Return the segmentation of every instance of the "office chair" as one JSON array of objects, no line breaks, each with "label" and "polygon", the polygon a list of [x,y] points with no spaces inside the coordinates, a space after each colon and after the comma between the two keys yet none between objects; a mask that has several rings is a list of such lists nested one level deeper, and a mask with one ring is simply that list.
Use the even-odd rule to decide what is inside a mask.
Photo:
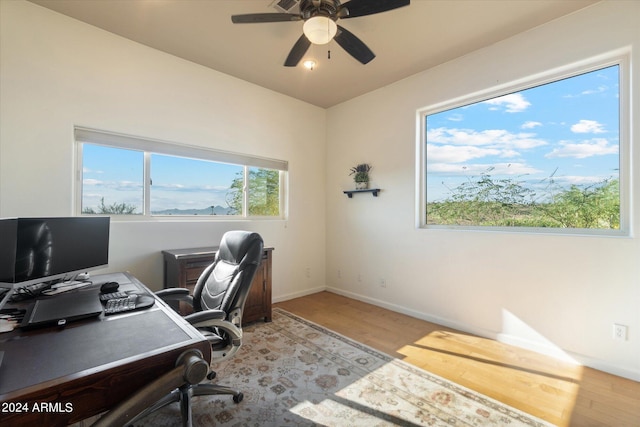
[{"label": "office chair", "polygon": [[[242,345],[242,316],[246,299],[252,282],[262,257],[263,247],[263,240],[258,233],[242,231],[229,231],[223,235],[220,245],[213,263],[204,270],[196,284],[193,297],[189,296],[187,289],[181,288],[164,289],[155,293],[166,302],[184,301],[193,306],[194,312],[183,317],[198,330],[210,341],[212,352],[212,361],[218,362],[234,355]],[[194,374],[189,380],[186,374],[181,385],[133,418],[127,421],[127,425],[133,424],[149,414],[171,403],[180,402],[183,426],[192,426],[191,396],[230,394],[236,404],[244,398],[241,392],[222,385],[198,382],[205,378]],[[143,393],[137,393],[131,400],[144,399]],[[210,371],[206,376],[209,380],[215,378],[215,372]],[[127,411],[139,404],[129,401]]]}]

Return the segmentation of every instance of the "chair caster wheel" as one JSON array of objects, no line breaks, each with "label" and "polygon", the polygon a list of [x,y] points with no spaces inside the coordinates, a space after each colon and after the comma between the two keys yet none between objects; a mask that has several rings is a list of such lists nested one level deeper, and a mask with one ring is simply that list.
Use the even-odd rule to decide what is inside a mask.
[{"label": "chair caster wheel", "polygon": [[238,393],[238,394],[233,396],[233,401],[236,403],[240,403],[243,399],[243,393]]},{"label": "chair caster wheel", "polygon": [[216,372],[211,371],[208,375],[207,373],[207,379],[209,380],[213,380],[216,376]]}]

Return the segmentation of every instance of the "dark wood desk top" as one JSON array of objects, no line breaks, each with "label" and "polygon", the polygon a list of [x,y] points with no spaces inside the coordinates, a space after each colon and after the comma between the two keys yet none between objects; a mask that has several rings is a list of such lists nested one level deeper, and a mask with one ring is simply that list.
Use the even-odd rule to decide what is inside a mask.
[{"label": "dark wood desk top", "polygon": [[[174,368],[178,356],[189,347],[201,350],[206,361],[211,361],[211,350],[205,338],[158,298],[155,305],[147,309],[73,322],[63,328],[51,327],[26,331],[19,329],[9,333],[0,334],[0,351],[5,352],[0,371],[0,425],[66,425],[100,413],[112,407],[158,377]],[[119,281],[121,290],[147,289],[132,276],[122,273],[92,277],[96,287],[107,281]]]}]

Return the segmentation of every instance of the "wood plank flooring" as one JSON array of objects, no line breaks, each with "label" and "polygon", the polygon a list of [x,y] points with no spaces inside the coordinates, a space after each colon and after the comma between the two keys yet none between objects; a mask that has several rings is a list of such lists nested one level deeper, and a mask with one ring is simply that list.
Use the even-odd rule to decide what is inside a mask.
[{"label": "wood plank flooring", "polygon": [[386,353],[560,426],[593,426],[640,427],[640,383],[588,368],[577,366],[540,354],[450,329],[329,292],[319,293],[274,304],[284,309]]}]

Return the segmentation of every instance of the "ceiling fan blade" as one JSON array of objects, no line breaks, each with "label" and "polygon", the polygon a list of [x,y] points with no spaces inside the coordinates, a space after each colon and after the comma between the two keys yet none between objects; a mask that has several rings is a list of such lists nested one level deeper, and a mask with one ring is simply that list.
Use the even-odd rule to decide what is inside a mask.
[{"label": "ceiling fan blade", "polygon": [[233,23],[262,23],[277,22],[298,21],[302,19],[300,15],[296,14],[280,13],[254,13],[252,14],[232,15],[231,19]]},{"label": "ceiling fan blade", "polygon": [[383,12],[406,6],[410,4],[410,0],[352,0],[341,5],[338,10],[338,16],[343,19],[364,16]]},{"label": "ceiling fan blade", "polygon": [[375,58],[375,54],[356,36],[338,24],[338,30],[334,40],[348,53],[363,64],[366,64]]},{"label": "ceiling fan blade", "polygon": [[284,64],[285,66],[290,67],[295,67],[306,53],[311,44],[307,37],[303,34],[297,41],[291,50]]}]

